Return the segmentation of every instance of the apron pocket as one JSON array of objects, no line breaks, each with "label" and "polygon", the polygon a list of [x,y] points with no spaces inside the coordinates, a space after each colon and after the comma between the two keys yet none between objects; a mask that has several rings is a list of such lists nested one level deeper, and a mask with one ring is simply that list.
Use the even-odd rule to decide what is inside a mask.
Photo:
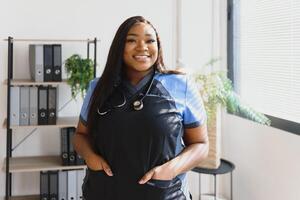
[{"label": "apron pocket", "polygon": [[162,189],[170,187],[173,181],[174,180],[160,180],[153,179],[149,180],[146,184],[154,187],[162,188]]},{"label": "apron pocket", "polygon": [[177,177],[176,177],[172,180],[158,180],[152,179],[148,181],[145,185],[146,191],[146,198],[144,199],[151,200],[185,200],[186,198],[181,189],[181,184],[182,186],[181,180]]},{"label": "apron pocket", "polygon": [[105,170],[99,170],[95,171],[90,169],[88,169],[87,179],[86,182],[83,187],[83,196],[85,200],[100,200],[98,199],[105,200],[110,200],[111,198],[113,187],[113,181],[112,177],[110,177],[103,171]]}]

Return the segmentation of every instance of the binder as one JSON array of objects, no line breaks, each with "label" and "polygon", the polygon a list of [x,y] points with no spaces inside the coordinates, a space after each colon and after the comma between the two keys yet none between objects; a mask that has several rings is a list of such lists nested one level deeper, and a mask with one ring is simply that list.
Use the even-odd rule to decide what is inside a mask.
[{"label": "binder", "polygon": [[76,154],[72,143],[72,139],[75,133],[75,128],[67,128],[68,132],[68,140],[69,138],[68,144],[69,150],[68,148],[69,158],[69,165],[76,165]]},{"label": "binder", "polygon": [[67,200],[67,171],[59,171],[58,176],[59,181],[58,186],[59,190],[58,195],[58,200]]},{"label": "binder", "polygon": [[32,80],[36,81],[37,82],[43,82],[44,80],[44,56],[43,45],[41,44],[34,44],[30,45],[29,46],[29,60],[30,72]]},{"label": "binder", "polygon": [[76,176],[76,171],[74,170],[70,171],[67,171],[68,182],[67,185],[67,189],[68,195],[67,193],[68,199],[69,200],[75,200],[76,198],[77,189]]},{"label": "binder", "polygon": [[56,92],[57,88],[49,86],[48,89],[48,124],[51,125],[55,125],[56,123],[56,94],[57,94]]},{"label": "binder", "polygon": [[47,109],[48,105],[47,100],[47,87],[41,86],[39,86],[38,89],[38,125],[47,125],[48,121],[48,113]]},{"label": "binder", "polygon": [[58,200],[58,182],[59,184],[58,179],[58,171],[50,171],[48,172],[49,174],[49,196],[50,200]]},{"label": "binder", "polygon": [[[82,157],[78,154],[77,153],[74,148],[75,159],[76,161],[76,165],[83,165],[85,164],[85,160],[82,158],[84,157]],[[73,132],[72,133],[71,137],[73,137],[76,131],[76,128],[72,127],[71,127],[69,132]],[[72,139],[73,138],[70,138],[70,143]]]},{"label": "binder", "polygon": [[29,87],[27,86],[24,86],[20,87],[20,125],[29,125]]},{"label": "binder", "polygon": [[49,200],[49,181],[48,172],[46,171],[41,171],[40,174],[40,200]]},{"label": "binder", "polygon": [[44,45],[44,80],[45,82],[50,81],[52,81],[53,62],[53,54],[52,45]]},{"label": "binder", "polygon": [[53,50],[53,68],[52,75],[53,81],[58,81],[58,82],[62,80],[62,76],[61,72],[62,66],[62,59],[61,48],[61,44],[55,44],[52,46]]},{"label": "binder", "polygon": [[19,112],[20,114],[20,87],[11,87],[10,100],[10,124],[13,125],[19,125],[20,117]]},{"label": "binder", "polygon": [[85,164],[85,160],[82,158],[84,157],[82,157],[78,154],[75,152],[76,158],[76,165],[84,165]]},{"label": "binder", "polygon": [[29,124],[32,125],[37,125],[38,123],[38,88],[35,86],[33,86],[29,88],[29,94],[30,92],[29,99]]},{"label": "binder", "polygon": [[76,192],[77,196],[77,200],[79,200],[83,199],[82,192],[82,187],[83,181],[85,174],[85,170],[77,170],[77,182],[76,180],[77,184],[77,194]]},{"label": "binder", "polygon": [[61,152],[62,164],[64,165],[68,165],[69,161],[69,157],[68,150],[69,149],[68,144],[68,133],[67,128],[62,128],[61,131]]}]

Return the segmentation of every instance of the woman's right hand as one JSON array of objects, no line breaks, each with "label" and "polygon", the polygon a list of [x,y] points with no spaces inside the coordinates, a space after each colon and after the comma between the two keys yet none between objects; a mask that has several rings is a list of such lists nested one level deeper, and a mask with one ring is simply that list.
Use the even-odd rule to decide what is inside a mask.
[{"label": "woman's right hand", "polygon": [[95,154],[91,154],[85,158],[85,161],[89,169],[96,171],[104,170],[107,175],[109,176],[113,176],[113,174],[110,167],[106,161],[99,155]]}]

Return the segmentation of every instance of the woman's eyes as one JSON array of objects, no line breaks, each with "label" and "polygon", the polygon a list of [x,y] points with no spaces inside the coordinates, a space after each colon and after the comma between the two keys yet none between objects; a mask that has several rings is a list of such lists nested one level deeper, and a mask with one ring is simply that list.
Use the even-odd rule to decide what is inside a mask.
[{"label": "woman's eyes", "polygon": [[132,43],[137,41],[133,39],[132,39],[127,39],[126,42]]},{"label": "woman's eyes", "polygon": [[[134,39],[127,39],[126,42],[130,43],[134,43],[138,41]],[[156,42],[156,40],[152,39],[148,39],[150,40],[146,40],[145,43],[149,43],[147,44],[152,43]]]},{"label": "woman's eyes", "polygon": [[146,41],[148,43],[152,43],[156,42],[154,39],[150,39]]}]

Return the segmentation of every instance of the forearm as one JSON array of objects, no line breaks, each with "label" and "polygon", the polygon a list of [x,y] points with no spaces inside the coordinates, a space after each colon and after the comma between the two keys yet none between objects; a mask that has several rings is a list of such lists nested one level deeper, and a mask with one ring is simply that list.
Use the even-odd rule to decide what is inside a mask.
[{"label": "forearm", "polygon": [[73,138],[73,142],[74,148],[79,155],[82,156],[84,160],[87,160],[89,156],[90,157],[96,154],[95,153],[93,150],[92,145],[91,145],[87,134],[84,134],[76,133]]},{"label": "forearm", "polygon": [[165,164],[169,165],[174,173],[174,177],[180,174],[188,171],[199,165],[200,162],[207,157],[208,153],[208,142],[204,143],[197,143],[191,144],[184,149],[180,154],[173,159],[171,160],[167,163]]}]

